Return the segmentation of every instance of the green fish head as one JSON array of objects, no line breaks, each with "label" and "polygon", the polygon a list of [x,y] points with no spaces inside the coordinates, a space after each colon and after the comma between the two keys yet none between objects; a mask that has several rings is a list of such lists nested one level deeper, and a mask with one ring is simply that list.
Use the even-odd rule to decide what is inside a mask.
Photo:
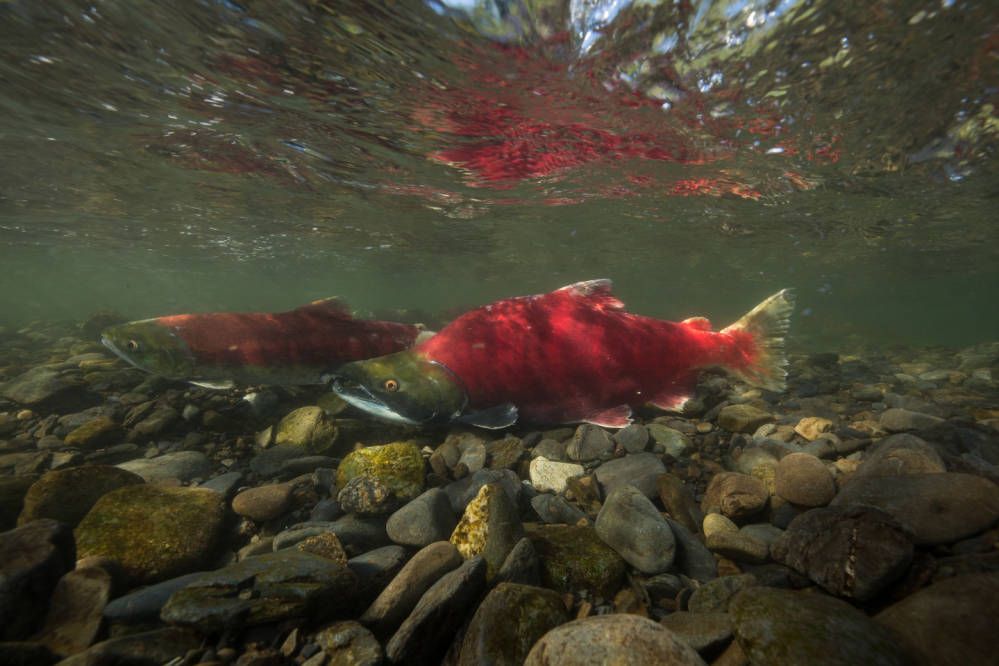
[{"label": "green fish head", "polygon": [[118,356],[139,369],[161,376],[177,379],[185,379],[194,375],[195,367],[195,360],[188,345],[171,330],[154,319],[131,322],[108,328],[102,333],[101,342]]},{"label": "green fish head", "polygon": [[412,351],[404,351],[382,357],[344,364],[333,374],[331,384],[333,391],[350,404],[381,419],[413,425],[449,423],[460,415],[467,403],[466,393],[457,377],[443,365],[424,359]]}]

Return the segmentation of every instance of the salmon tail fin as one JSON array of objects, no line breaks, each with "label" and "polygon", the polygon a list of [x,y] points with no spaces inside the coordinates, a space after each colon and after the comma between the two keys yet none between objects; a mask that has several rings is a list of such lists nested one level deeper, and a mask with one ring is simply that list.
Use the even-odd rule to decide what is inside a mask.
[{"label": "salmon tail fin", "polygon": [[726,368],[740,379],[755,386],[773,391],[782,391],[786,388],[787,362],[784,344],[790,325],[790,318],[796,300],[792,290],[784,289],[766,299],[737,321],[721,331],[722,334],[735,334],[739,340],[746,363]]}]

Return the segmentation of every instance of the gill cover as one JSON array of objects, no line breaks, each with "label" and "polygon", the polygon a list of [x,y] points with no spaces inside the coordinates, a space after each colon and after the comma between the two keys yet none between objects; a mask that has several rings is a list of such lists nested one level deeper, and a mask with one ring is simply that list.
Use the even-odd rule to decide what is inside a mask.
[{"label": "gill cover", "polygon": [[347,402],[377,417],[410,424],[441,424],[450,422],[459,417],[467,402],[466,393],[458,378],[442,365],[426,360],[409,350],[377,358],[345,364],[336,371],[332,380],[332,389]]},{"label": "gill cover", "polygon": [[196,364],[193,354],[186,343],[171,330],[154,319],[131,322],[111,327],[104,331],[101,338],[102,343],[117,355],[137,368],[155,374],[175,379],[186,379],[194,374]]}]

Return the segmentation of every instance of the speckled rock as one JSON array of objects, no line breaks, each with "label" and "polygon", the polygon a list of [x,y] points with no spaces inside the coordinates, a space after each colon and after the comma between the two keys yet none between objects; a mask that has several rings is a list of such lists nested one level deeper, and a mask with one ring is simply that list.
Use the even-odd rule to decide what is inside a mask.
[{"label": "speckled rock", "polygon": [[633,485],[647,497],[655,497],[657,490],[657,480],[666,470],[660,456],[653,453],[640,453],[627,455],[601,464],[596,470],[595,475],[603,490],[605,496],[609,495],[616,488],[623,485]]},{"label": "speckled rock", "polygon": [[102,623],[102,612],[110,597],[112,589],[112,576],[101,568],[84,568],[68,572],[59,581],[51,597],[49,610],[43,627],[35,639],[59,655],[68,656],[88,648],[98,636]]},{"label": "speckled rock", "polygon": [[885,438],[867,450],[864,460],[854,473],[853,479],[871,476],[895,476],[911,474],[942,473],[947,471],[945,464],[936,450],[922,439],[907,433],[898,433]]},{"label": "speckled rock", "polygon": [[449,539],[457,524],[457,519],[452,509],[445,492],[438,487],[426,491],[393,513],[388,519],[386,528],[389,538],[396,543],[408,546],[422,547],[438,541]]},{"label": "speckled rock", "polygon": [[566,455],[571,460],[579,462],[585,462],[607,457],[612,454],[614,443],[609,433],[601,427],[590,424],[580,424],[566,447]]},{"label": "speckled rock", "polygon": [[514,468],[523,455],[525,450],[522,442],[520,438],[512,435],[507,435],[506,437],[486,443],[486,449],[488,466],[493,469],[510,469]]},{"label": "speckled rock", "polygon": [[459,666],[477,666],[485,664],[520,666],[536,641],[548,631],[569,620],[561,595],[551,590],[530,586],[507,583],[501,583],[488,594],[479,606],[466,631],[460,650],[458,662]]},{"label": "speckled rock", "polygon": [[223,527],[224,504],[220,495],[208,490],[193,488],[133,485],[120,488],[102,496],[80,523],[75,532],[79,557],[106,557],[116,561],[131,580],[137,583],[151,583],[203,568],[213,555]]},{"label": "speckled rock", "polygon": [[455,569],[462,563],[462,559],[456,548],[448,541],[440,541],[429,545],[420,550],[410,559],[361,616],[360,621],[371,628],[378,635],[386,637],[392,634],[412,610],[425,592],[446,573]]},{"label": "speckled rock", "polygon": [[381,479],[363,474],[352,478],[339,490],[336,498],[343,510],[349,513],[366,516],[384,515],[392,512],[402,504],[396,497],[393,491],[386,482]]},{"label": "speckled rock", "polygon": [[717,578],[704,584],[693,592],[688,602],[689,611],[698,613],[709,612],[726,612],[732,599],[739,591],[760,584],[754,575],[748,574],[741,575],[725,576]]},{"label": "speckled rock", "polygon": [[40,518],[53,518],[74,528],[98,500],[107,493],[121,487],[143,483],[143,479],[135,474],[112,466],[94,465],[53,471],[45,474],[34,483],[25,495],[24,506],[18,521],[22,525]]},{"label": "speckled rock", "polygon": [[835,425],[831,420],[820,417],[806,417],[799,420],[794,428],[794,432],[810,442],[818,438],[823,434],[832,431]]},{"label": "speckled rock", "polygon": [[796,517],[790,524],[787,530],[774,544],[772,551],[774,559],[805,575],[831,593],[863,602],[871,599],[906,571],[913,558],[914,548],[909,536],[893,518],[876,509],[860,506],[856,507],[833,507],[811,510]]},{"label": "speckled rock", "polygon": [[551,461],[546,458],[540,456],[535,458],[530,462],[529,469],[530,480],[535,489],[542,492],[549,491],[560,493],[564,492],[569,478],[583,474],[585,470],[581,464]]},{"label": "speckled rock", "polygon": [[996,658],[996,619],[999,615],[999,572],[969,574],[941,580],[901,600],[879,613],[875,618],[877,623],[888,628],[921,664],[940,666],[964,666],[993,663]]},{"label": "speckled rock", "polygon": [[547,633],[534,645],[525,662],[525,666],[589,666],[593,664],[627,664],[631,666],[647,666],[666,664],[673,666],[701,666],[706,664],[693,649],[666,628],[648,619],[629,614],[612,614],[584,618],[567,623]]},{"label": "speckled rock", "polygon": [[695,534],[700,532],[703,519],[703,514],[696,502],[690,489],[677,477],[671,474],[662,474],[657,479],[657,490],[664,507],[673,519],[682,524],[689,530]]},{"label": "speckled rock", "polygon": [[627,567],[625,561],[599,538],[593,528],[588,526],[542,525],[528,523],[524,526],[540,561],[543,586],[566,592],[575,592],[581,589],[591,590],[607,598],[612,598],[623,581]]},{"label": "speckled rock", "polygon": [[377,479],[389,489],[399,501],[406,502],[418,496],[424,489],[424,463],[418,447],[410,442],[398,442],[384,445],[365,447],[352,452],[344,458],[337,469],[337,487],[342,489],[352,479],[358,476],[368,476]]},{"label": "speckled rock", "polygon": [[516,505],[520,497],[522,484],[516,473],[510,470],[498,470],[484,469],[471,475],[448,484],[444,488],[455,515],[461,515],[468,504],[479,492],[484,485],[497,482],[501,484],[509,499]]},{"label": "speckled rock", "polygon": [[982,477],[960,473],[932,473],[889,477],[871,477],[855,479],[847,483],[832,502],[833,506],[869,505],[883,510],[912,532],[917,545],[951,543],[982,531],[999,521],[999,486]]},{"label": "speckled rock", "polygon": [[122,437],[123,432],[119,424],[107,416],[99,416],[71,430],[64,438],[65,445],[74,447],[87,448],[94,448],[114,442]]},{"label": "speckled rock", "polygon": [[71,531],[67,526],[50,519],[42,519],[0,534],[0,641],[24,640],[37,629],[47,611],[49,597],[61,576],[72,569],[77,559]]},{"label": "speckled rock", "polygon": [[901,432],[911,430],[920,430],[933,427],[944,422],[943,418],[902,408],[891,408],[882,413],[880,419],[880,426],[890,432]]},{"label": "speckled rock", "polygon": [[386,655],[392,663],[416,666],[426,664],[438,663],[479,600],[486,586],[486,562],[480,557],[475,557],[463,563],[460,567],[446,574],[430,587],[386,645]]},{"label": "speckled rock", "polygon": [[295,550],[286,550],[252,557],[219,570],[205,573],[172,595],[162,610],[161,617],[167,623],[198,628],[203,632],[216,632],[228,627],[267,623],[293,618],[308,618],[313,621],[343,617],[354,611],[358,589],[357,577],[349,568],[323,557]]},{"label": "speckled rock", "polygon": [[315,633],[313,640],[322,650],[327,660],[321,662],[327,666],[381,666],[384,658],[382,647],[374,635],[359,623],[351,619],[326,625]]},{"label": "speckled rock", "polygon": [[321,407],[315,406],[306,406],[294,410],[281,419],[274,431],[274,444],[301,447],[307,454],[327,454],[333,451],[337,438],[337,429],[335,424]]},{"label": "speckled rock", "polygon": [[836,484],[831,473],[817,457],[804,453],[791,453],[781,459],[778,464],[775,475],[775,486],[776,494],[794,504],[807,507],[818,507],[827,505],[836,495]]},{"label": "speckled rock", "polygon": [[663,573],[672,565],[676,549],[675,538],[668,524],[649,499],[633,486],[624,485],[615,489],[606,499],[595,523],[595,530],[598,536],[632,566],[647,574]]},{"label": "speckled rock", "polygon": [[258,522],[265,522],[280,516],[290,508],[293,488],[291,484],[270,484],[248,489],[237,494],[232,501],[232,509],[237,514]]},{"label": "speckled rock", "polygon": [[519,519],[516,506],[511,502],[500,484],[494,483],[483,486],[476,498],[467,506],[452,535],[450,540],[466,560],[481,555],[486,563],[488,580],[494,576],[513,547],[524,535],[523,527]]},{"label": "speckled rock", "polygon": [[154,482],[175,479],[185,482],[198,478],[205,478],[210,475],[214,467],[212,461],[203,453],[199,451],[179,451],[145,459],[138,459],[119,464],[117,467],[142,477],[147,482]]},{"label": "speckled rock", "polygon": [[723,472],[715,475],[710,481],[700,508],[705,514],[717,512],[736,521],[750,517],[762,510],[768,501],[769,494],[764,484],[758,479],[747,475],[731,472]]},{"label": "speckled rock", "polygon": [[738,642],[752,663],[776,666],[794,666],[812,664],[854,666],[861,664],[890,666],[910,664],[899,645],[888,631],[846,602],[824,595],[762,587],[753,587],[742,591],[733,598],[729,608]]},{"label": "speckled rock", "polygon": [[774,418],[771,414],[760,409],[747,404],[736,404],[723,407],[718,414],[718,425],[731,432],[746,433],[751,434],[764,424],[773,422]]},{"label": "speckled rock", "polygon": [[733,634],[732,620],[727,613],[715,612],[707,612],[697,613],[681,611],[669,614],[661,620],[660,624],[669,630],[697,651],[701,653],[721,647],[732,638]]},{"label": "speckled rock", "polygon": [[333,561],[345,567],[348,563],[348,556],[342,544],[336,534],[332,532],[327,532],[308,537],[297,543],[294,547],[300,551],[317,555]]}]

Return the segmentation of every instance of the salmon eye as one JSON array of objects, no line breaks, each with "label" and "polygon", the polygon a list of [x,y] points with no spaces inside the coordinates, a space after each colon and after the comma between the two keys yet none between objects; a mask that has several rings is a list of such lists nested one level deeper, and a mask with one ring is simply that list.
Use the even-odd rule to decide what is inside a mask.
[{"label": "salmon eye", "polygon": [[399,388],[399,384],[397,380],[393,379],[387,379],[383,385],[385,389],[390,392],[396,392]]},{"label": "salmon eye", "polygon": [[127,342],[126,347],[131,351],[137,351],[139,347],[139,343],[136,340],[132,339]]}]

